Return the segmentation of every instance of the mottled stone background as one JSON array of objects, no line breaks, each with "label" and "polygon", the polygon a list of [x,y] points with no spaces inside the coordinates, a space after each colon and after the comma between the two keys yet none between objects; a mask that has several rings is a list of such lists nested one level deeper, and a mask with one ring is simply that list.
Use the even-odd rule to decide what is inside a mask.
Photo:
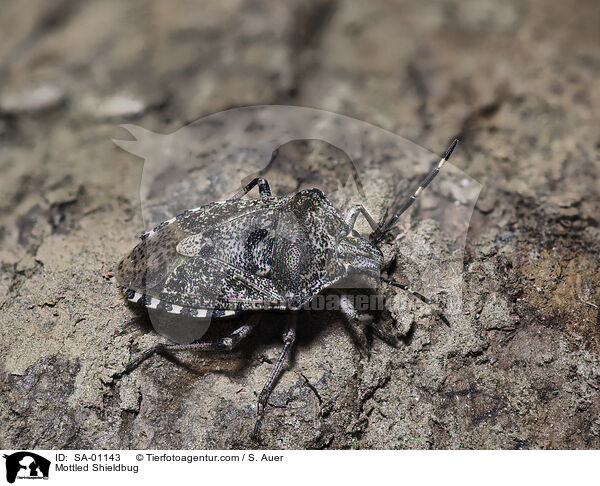
[{"label": "mottled stone background", "polygon": [[[128,138],[119,125],[130,122],[164,134],[208,114],[233,107],[257,104],[290,104],[331,110],[381,126],[439,153],[455,135],[462,139],[452,162],[484,185],[471,221],[464,258],[464,307],[447,329],[424,306],[402,294],[388,296],[401,340],[396,349],[372,337],[370,358],[362,357],[336,313],[308,316],[301,328],[295,357],[272,397],[263,429],[264,446],[275,448],[596,448],[600,447],[600,253],[600,134],[600,4],[595,1],[457,1],[421,2],[224,1],[214,2],[3,0],[0,18],[0,388],[0,448],[254,448],[250,438],[257,396],[280,349],[280,323],[267,318],[261,331],[231,356],[179,355],[178,361],[154,358],[120,381],[113,377],[136,352],[163,339],[153,332],[145,312],[124,302],[113,275],[114,263],[133,246],[143,227],[138,193],[143,161],[113,145],[112,138]],[[387,242],[385,256],[408,280],[427,270],[427,249],[432,230],[426,221],[417,222],[401,242]],[[402,248],[420,249],[411,266],[402,264]]]}]

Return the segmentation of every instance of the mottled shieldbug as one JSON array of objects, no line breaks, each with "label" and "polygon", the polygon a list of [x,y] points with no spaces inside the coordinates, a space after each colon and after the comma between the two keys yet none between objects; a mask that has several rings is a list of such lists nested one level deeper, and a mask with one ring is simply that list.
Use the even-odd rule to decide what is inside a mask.
[{"label": "mottled shieldbug", "polygon": [[[258,399],[257,419],[253,436],[257,437],[267,401],[295,339],[297,311],[324,290],[345,279],[373,283],[379,281],[383,257],[378,245],[448,160],[456,144],[455,139],[439,163],[425,178],[416,190],[387,221],[377,224],[362,205],[353,206],[343,218],[319,189],[311,189],[280,197],[272,196],[268,182],[262,178],[255,178],[230,199],[189,210],[159,225],[141,237],[141,242],[118,265],[116,275],[129,300],[164,312],[200,318],[225,318],[249,311],[264,310],[290,310],[292,314],[283,336],[284,346],[271,374]],[[247,323],[219,341],[184,344],[159,344],[144,352],[126,366],[124,373],[131,371],[144,360],[159,351],[200,350],[230,350],[241,340],[251,333],[255,325]],[[339,307],[353,326],[358,326],[363,319],[349,299],[341,298]],[[373,231],[369,238],[359,235],[353,228],[359,214],[363,214]],[[382,280],[409,292],[426,303],[430,303],[429,299],[403,285],[387,279]],[[242,198],[257,185],[260,193],[260,199]],[[438,314],[447,325],[447,319],[438,310]]]}]

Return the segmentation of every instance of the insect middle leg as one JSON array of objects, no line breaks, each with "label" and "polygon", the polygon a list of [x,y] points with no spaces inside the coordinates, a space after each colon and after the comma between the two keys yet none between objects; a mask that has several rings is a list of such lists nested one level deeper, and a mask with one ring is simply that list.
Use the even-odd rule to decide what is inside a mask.
[{"label": "insect middle leg", "polygon": [[284,346],[272,371],[268,379],[259,396],[257,408],[257,418],[254,430],[252,435],[253,439],[258,441],[266,404],[279,376],[280,376],[283,364],[291,349],[295,341],[296,335],[297,313],[294,313],[283,335]]},{"label": "insect middle leg", "polygon": [[261,177],[257,177],[252,180],[245,186],[233,195],[231,199],[239,199],[245,195],[257,185],[258,185],[260,197],[268,197],[272,196],[270,186],[267,180]]},{"label": "insect middle leg", "polygon": [[250,335],[256,326],[256,322],[251,324],[243,325],[227,336],[218,340],[186,344],[169,344],[161,343],[154,346],[141,353],[139,356],[133,359],[126,365],[124,370],[116,375],[119,377],[129,373],[139,366],[143,362],[152,356],[157,353],[177,351],[231,351],[243,339]]}]

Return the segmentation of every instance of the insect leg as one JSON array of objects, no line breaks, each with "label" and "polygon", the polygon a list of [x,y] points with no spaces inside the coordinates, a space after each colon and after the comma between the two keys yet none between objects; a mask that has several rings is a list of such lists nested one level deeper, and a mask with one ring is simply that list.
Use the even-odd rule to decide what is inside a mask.
[{"label": "insect leg", "polygon": [[399,288],[405,291],[423,302],[431,307],[433,311],[440,319],[445,324],[450,328],[450,322],[440,309],[427,297],[411,289],[408,285],[399,283],[392,279],[381,277],[382,281],[383,281],[394,287]]},{"label": "insect leg", "polygon": [[283,335],[284,346],[272,371],[268,379],[259,396],[257,408],[257,418],[254,430],[252,436],[254,440],[259,440],[259,435],[265,408],[269,397],[280,375],[282,366],[294,343],[296,335],[297,314],[294,313]]},{"label": "insect leg", "polygon": [[241,340],[245,338],[254,330],[255,324],[248,324],[240,327],[229,335],[221,339],[215,341],[184,344],[169,344],[161,343],[154,346],[141,353],[139,356],[131,360],[125,367],[124,371],[116,375],[120,377],[131,372],[147,359],[157,353],[161,353],[165,351],[223,351],[231,351]]},{"label": "insect leg", "polygon": [[402,214],[409,209],[421,193],[432,181],[437,175],[443,166],[450,157],[458,141],[455,139],[450,146],[443,157],[438,164],[424,179],[416,190],[403,204],[396,214],[386,223],[374,232],[373,239],[373,243],[379,243],[383,238],[394,226]]},{"label": "insect leg", "polygon": [[248,193],[252,189],[258,184],[259,189],[260,197],[271,197],[271,191],[270,186],[267,180],[261,177],[257,177],[252,180],[245,186],[233,195],[231,199],[238,199],[242,197]]},{"label": "insect leg", "polygon": [[346,225],[347,223],[352,231],[354,225],[359,214],[362,213],[365,218],[373,230],[374,231],[378,230],[378,225],[365,208],[361,205],[358,204],[351,207],[347,213],[345,219]]},{"label": "insect leg", "polygon": [[[269,183],[265,178],[257,177],[252,180],[244,187],[234,194],[231,199],[238,199],[242,197],[248,193],[252,188],[258,184],[259,188],[260,197],[269,197],[272,195]],[[277,148],[272,154],[269,162],[267,165],[268,168],[272,162],[278,157],[279,151]]]},{"label": "insect leg", "polygon": [[356,309],[351,299],[346,295],[340,295],[340,310],[345,316],[351,332],[358,345],[359,351],[362,356],[368,356],[369,353],[367,339],[364,330],[364,324],[370,323],[373,319],[372,315],[364,314],[360,314]]}]

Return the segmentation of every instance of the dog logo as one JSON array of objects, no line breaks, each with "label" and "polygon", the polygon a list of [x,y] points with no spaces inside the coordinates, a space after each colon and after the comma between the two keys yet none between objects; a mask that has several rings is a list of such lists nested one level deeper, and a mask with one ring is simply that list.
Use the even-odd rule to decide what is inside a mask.
[{"label": "dog logo", "polygon": [[17,478],[36,479],[48,479],[51,461],[35,453],[25,451],[21,451],[8,455],[4,454],[6,465],[6,478],[9,483],[14,483]]}]

